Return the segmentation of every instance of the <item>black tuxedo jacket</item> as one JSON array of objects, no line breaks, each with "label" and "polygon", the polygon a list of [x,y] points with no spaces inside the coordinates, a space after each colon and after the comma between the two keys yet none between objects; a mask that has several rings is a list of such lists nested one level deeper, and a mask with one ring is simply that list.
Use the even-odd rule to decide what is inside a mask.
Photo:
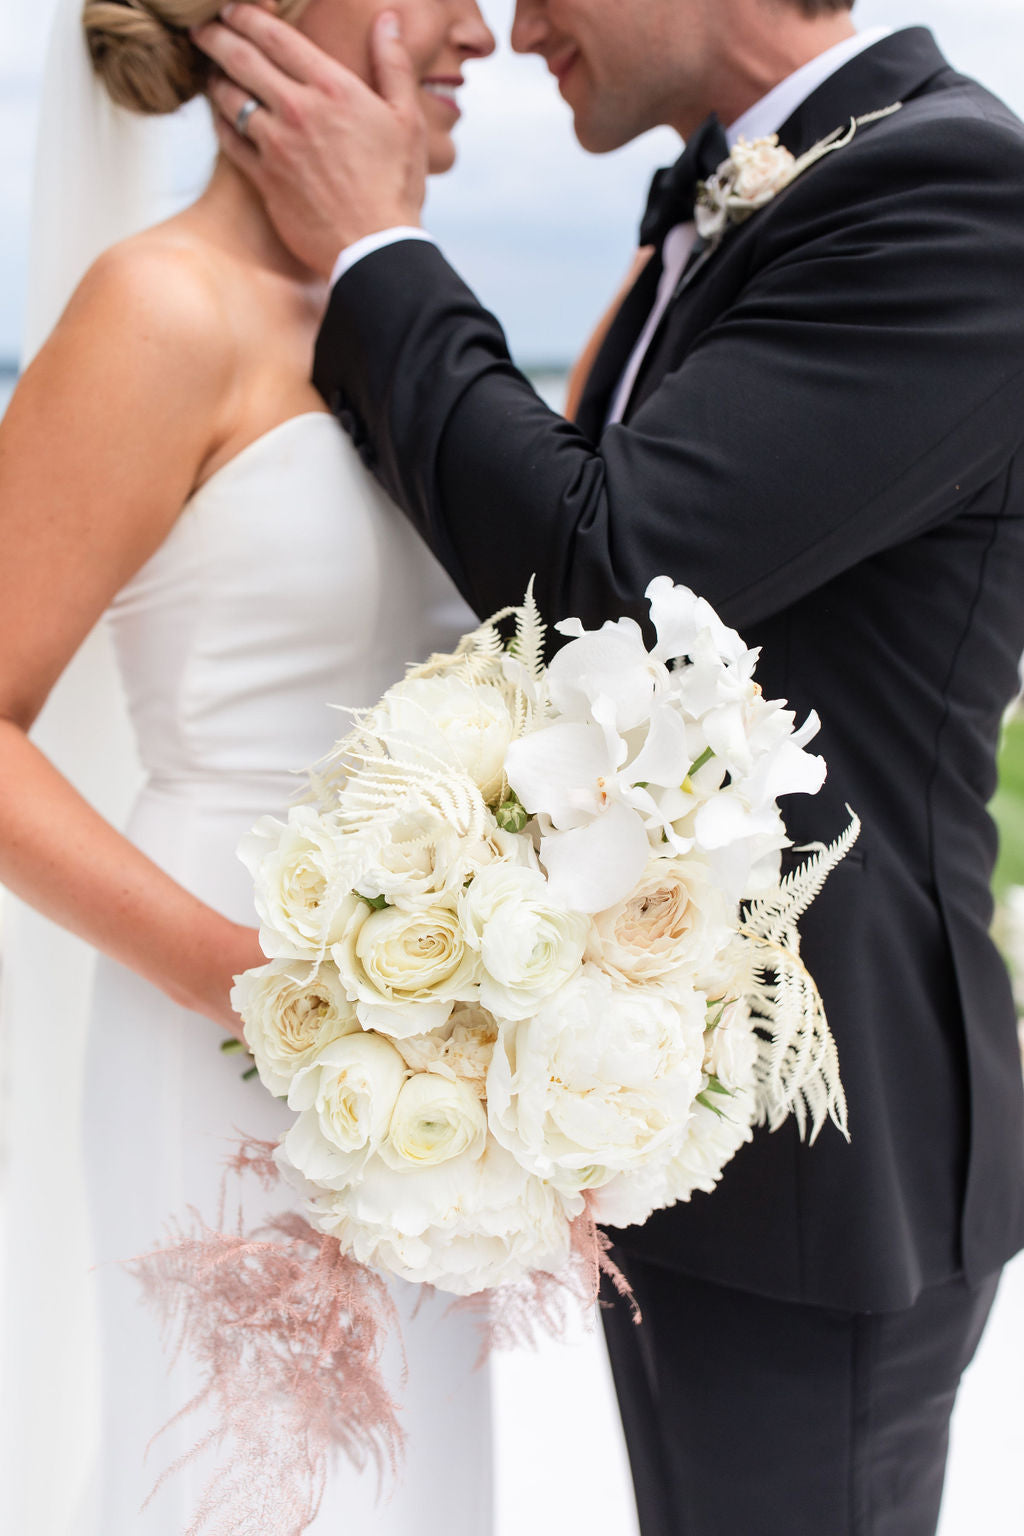
[{"label": "black tuxedo jacket", "polygon": [[961,1271],[980,1278],[1024,1244],[1024,1113],[1014,1010],[1004,968],[988,934],[995,833],[987,813],[1000,723],[1024,645],[1024,127],[1002,103],[948,67],[927,31],[913,28],[876,44],[832,76],[785,124],[781,139],[797,155],[851,119],[903,101],[902,110],[859,131],[689,269],[648,356],[623,424],[602,430],[610,393],[643,318],[628,306],[597,361],[578,427],[549,412],[511,363],[500,327],[430,244],[395,244],[358,263],[336,286],[318,346],[315,380],[374,470],[482,615],[520,599],[532,572],[546,616],[645,616],[644,588],[661,571],[703,593],[763,654],[759,677],[767,693],[820,713],[829,781],[820,795],[784,805],[795,843],[832,839],[847,823],[846,802],[862,816],[862,839],[803,921],[804,954],[819,983],[839,1047],[853,1135],[850,1146],[829,1126],[809,1149],[789,1126],[742,1149],[713,1197],[699,1196],[622,1235],[623,1247],[692,1274],[791,1300],[875,1311],[908,1305],[922,1287]]}]

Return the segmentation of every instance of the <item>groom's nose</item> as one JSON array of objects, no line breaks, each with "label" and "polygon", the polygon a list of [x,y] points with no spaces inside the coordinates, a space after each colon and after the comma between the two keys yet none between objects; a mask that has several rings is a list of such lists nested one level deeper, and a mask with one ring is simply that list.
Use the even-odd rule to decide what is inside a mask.
[{"label": "groom's nose", "polygon": [[546,0],[516,0],[516,7],[510,39],[513,50],[522,53],[537,51],[549,31],[546,15]]},{"label": "groom's nose", "polygon": [[472,57],[481,58],[486,57],[494,52],[496,43],[494,35],[486,23],[476,0],[464,0],[454,40],[459,47]]}]

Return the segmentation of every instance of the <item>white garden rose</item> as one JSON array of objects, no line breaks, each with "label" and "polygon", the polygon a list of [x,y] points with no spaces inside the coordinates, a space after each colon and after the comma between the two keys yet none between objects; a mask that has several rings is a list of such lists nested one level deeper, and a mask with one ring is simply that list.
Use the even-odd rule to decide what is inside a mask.
[{"label": "white garden rose", "polygon": [[465,1154],[481,1154],[487,1137],[487,1117],[478,1097],[470,1086],[434,1072],[421,1072],[408,1079],[400,1091],[393,1111],[387,1140],[380,1146],[380,1156],[395,1169],[433,1166]]},{"label": "white garden rose", "polygon": [[696,859],[654,858],[631,896],[593,917],[586,957],[614,978],[637,984],[676,977],[692,984],[708,974],[733,936],[736,914],[720,888],[711,880],[706,864]]},{"label": "white garden rose", "polygon": [[640,989],[617,986],[602,972],[589,964],[542,1005],[531,1019],[501,1026],[487,1083],[489,1117],[493,1133],[527,1169],[567,1192],[604,1184],[617,1173],[638,1168],[678,1144],[703,1081],[705,999],[695,991],[671,997],[651,987]]},{"label": "white garden rose", "polygon": [[479,1099],[485,1098],[486,1077],[498,1032],[498,1026],[492,1015],[475,1003],[457,1003],[446,1024],[424,1035],[415,1035],[395,1040],[396,1047],[409,1067],[416,1072],[435,1072],[452,1081],[458,1080],[468,1084]]},{"label": "white garden rose", "polygon": [[504,1019],[524,1019],[580,968],[588,930],[587,918],[554,905],[544,876],[537,870],[497,862],[479,872],[460,898],[459,913],[467,942],[479,953],[481,961],[480,999],[483,1006]]},{"label": "white garden rose", "polygon": [[514,723],[502,689],[489,684],[475,684],[451,675],[428,678],[410,678],[391,687],[371,717],[370,730],[384,743],[393,759],[434,767],[451,767],[467,775],[478,787],[486,801],[494,804],[502,795],[505,755],[514,735]]},{"label": "white garden rose", "polygon": [[761,206],[779,193],[793,178],[796,161],[791,152],[779,143],[778,134],[749,141],[741,137],[732,149],[730,157],[734,170],[730,194],[745,203]]},{"label": "white garden rose", "polygon": [[445,907],[433,906],[409,912],[395,907],[375,911],[364,905],[366,915],[353,922],[331,952],[349,995],[354,1001],[362,1025],[401,1038],[434,1030],[447,1020],[455,1002],[475,999],[480,959],[467,945],[456,913]]},{"label": "white garden rose", "polygon": [[264,1086],[277,1097],[286,1097],[295,1074],[312,1063],[328,1043],[360,1028],[353,1004],[348,999],[335,967],[327,959],[320,964],[297,960],[277,960],[239,976],[231,995],[231,1004],[243,1019],[246,1039]]},{"label": "white garden rose", "polygon": [[357,1260],[414,1282],[431,1284],[455,1294],[466,1295],[524,1279],[532,1271],[562,1272],[570,1260],[570,1223],[584,1209],[581,1197],[564,1198],[550,1185],[527,1174],[511,1154],[489,1137],[482,1156],[468,1153],[433,1167],[393,1169],[380,1156],[371,1157],[351,1185],[335,1194],[325,1192],[308,1201],[304,1210],[315,1228],[339,1239],[343,1249]]},{"label": "white garden rose", "polygon": [[361,1163],[387,1136],[394,1108],[407,1075],[406,1064],[391,1042],[376,1034],[359,1031],[326,1045],[315,1062],[295,1075],[288,1096],[289,1107],[300,1114],[283,1142],[288,1158],[306,1179],[335,1189],[355,1175]]},{"label": "white garden rose", "polygon": [[263,817],[239,845],[239,856],[254,878],[256,909],[261,921],[260,943],[268,957],[319,957],[341,936],[355,901],[342,866],[339,831],[333,819],[306,805],[291,808],[286,825],[272,817]]}]

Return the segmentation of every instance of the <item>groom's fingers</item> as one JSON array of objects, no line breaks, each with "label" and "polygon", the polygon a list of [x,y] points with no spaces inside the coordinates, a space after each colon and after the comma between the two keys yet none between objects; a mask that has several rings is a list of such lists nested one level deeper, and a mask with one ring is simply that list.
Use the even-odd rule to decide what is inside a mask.
[{"label": "groom's fingers", "polygon": [[[298,88],[298,83],[263,55],[253,44],[225,26],[215,22],[193,30],[192,41],[233,81],[249,96],[256,98],[273,111],[280,111],[289,95]],[[257,9],[251,5],[241,9]]]},{"label": "groom's fingers", "polygon": [[371,36],[371,53],[375,82],[380,94],[388,104],[400,111],[418,113],[419,109],[418,84],[409,54],[402,40],[399,19],[395,13],[385,11],[377,17]]},{"label": "groom's fingers", "polygon": [[270,119],[270,113],[262,103],[253,111],[247,115],[244,134],[238,134],[237,125],[242,108],[255,99],[228,79],[213,79],[209,85],[208,94],[225,126],[229,128],[235,138],[253,152],[259,149],[263,132]]},{"label": "groom's fingers", "polygon": [[229,123],[222,118],[216,117],[214,124],[216,133],[222,151],[255,185],[258,191],[262,191],[262,179],[263,167],[257,147],[246,138],[242,137]]},{"label": "groom's fingers", "polygon": [[[254,57],[268,63],[283,75],[298,83],[326,87],[339,67],[293,26],[282,21],[258,4],[228,4],[221,9],[220,20],[198,29],[192,34],[204,52],[209,52],[223,68],[255,93],[255,81],[243,79],[225,63],[222,52],[232,61],[238,60],[248,68]],[[212,52],[206,45],[206,34],[218,52]]]}]

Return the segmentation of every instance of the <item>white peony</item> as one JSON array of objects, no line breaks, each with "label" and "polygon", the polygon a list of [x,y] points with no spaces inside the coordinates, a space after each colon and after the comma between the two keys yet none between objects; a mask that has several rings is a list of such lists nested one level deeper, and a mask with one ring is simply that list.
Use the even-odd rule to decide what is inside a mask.
[{"label": "white peony", "polygon": [[586,918],[558,907],[551,899],[548,883],[538,870],[498,862],[478,872],[460,899],[459,914],[467,942],[479,953],[481,961],[480,1002],[487,1009],[505,1019],[518,1020],[528,1017],[542,1000],[558,989],[581,965],[588,929]]},{"label": "white peony", "polygon": [[514,723],[502,689],[486,683],[472,683],[451,675],[428,678],[413,677],[391,687],[368,721],[369,729],[383,742],[394,760],[421,764],[428,767],[451,766],[470,777],[490,804],[500,798],[503,786],[505,754],[514,734]]},{"label": "white peony", "polygon": [[359,1032],[332,1042],[323,1049],[316,1061],[296,1074],[289,1089],[288,1104],[299,1116],[283,1141],[290,1162],[310,1181],[336,1188],[355,1175],[361,1163],[387,1137],[394,1108],[407,1075],[406,1064],[391,1042],[376,1034]]},{"label": "white peony", "polygon": [[[708,1031],[705,1070],[732,1092],[752,1090],[756,1083],[756,1071],[761,1052],[761,1043],[754,1027],[754,1021],[746,1002],[741,999],[726,1006],[715,1027]],[[728,1106],[724,1104],[719,1106],[727,1111]]]},{"label": "white peony", "polygon": [[445,1023],[456,1001],[472,1001],[478,992],[479,958],[466,943],[456,912],[438,905],[411,911],[393,908],[374,911],[362,903],[364,913],[355,917],[331,953],[363,1025],[400,1038],[427,1032]]},{"label": "white peony", "polygon": [[433,807],[423,805],[395,819],[386,842],[362,862],[352,882],[362,895],[410,910],[437,905],[454,906],[460,891],[477,870],[499,859],[508,859],[526,866],[538,864],[529,838],[506,834],[489,815],[482,838],[472,840],[463,835]]},{"label": "white peony", "polygon": [[723,1106],[718,1112],[696,1102],[675,1153],[635,1173],[622,1174],[591,1195],[591,1212],[599,1224],[619,1228],[642,1224],[655,1211],[690,1199],[694,1191],[712,1194],[726,1166],[743,1144],[752,1140],[756,1109],[753,1093],[747,1092],[716,1101]]},{"label": "white peony", "polygon": [[711,877],[706,864],[697,859],[653,858],[630,896],[593,918],[586,956],[614,978],[637,984],[676,977],[690,984],[701,982],[712,970],[717,958],[733,937],[737,911]]},{"label": "white peony", "polygon": [[568,1192],[605,1183],[617,1173],[641,1167],[678,1143],[702,1083],[706,1013],[704,996],[691,990],[671,997],[650,987],[640,989],[617,986],[602,972],[588,964],[528,1020],[501,1026],[488,1078],[488,1109],[492,1132],[526,1168]]},{"label": "white peony", "polygon": [[388,1136],[380,1148],[380,1156],[395,1169],[434,1166],[464,1154],[482,1154],[487,1134],[487,1117],[479,1098],[471,1086],[434,1072],[421,1072],[408,1079],[399,1093],[392,1115]]},{"label": "white peony", "polygon": [[277,1097],[285,1097],[296,1073],[312,1063],[328,1043],[360,1028],[354,1007],[348,999],[335,967],[328,960],[318,964],[296,960],[276,960],[261,968],[251,970],[238,977],[231,995],[231,1004],[243,1019],[246,1039],[264,1086]]},{"label": "white peony", "polygon": [[[553,1187],[527,1174],[507,1151],[489,1137],[482,1157],[470,1152],[434,1167],[393,1169],[380,1157],[371,1158],[348,1189],[314,1196],[306,1205],[306,1215],[318,1229],[336,1237],[357,1260],[414,1282],[427,1283],[461,1296],[520,1281],[536,1269],[556,1273],[565,1269],[570,1259],[570,1222],[583,1211],[582,1198],[562,1198]],[[290,1176],[284,1160],[280,1160],[284,1175]]]},{"label": "white peony", "polygon": [[260,941],[268,957],[320,957],[342,933],[355,901],[341,861],[339,832],[333,819],[304,804],[290,809],[286,825],[272,817],[261,818],[239,845],[239,857],[254,878],[256,909],[262,923]]}]

